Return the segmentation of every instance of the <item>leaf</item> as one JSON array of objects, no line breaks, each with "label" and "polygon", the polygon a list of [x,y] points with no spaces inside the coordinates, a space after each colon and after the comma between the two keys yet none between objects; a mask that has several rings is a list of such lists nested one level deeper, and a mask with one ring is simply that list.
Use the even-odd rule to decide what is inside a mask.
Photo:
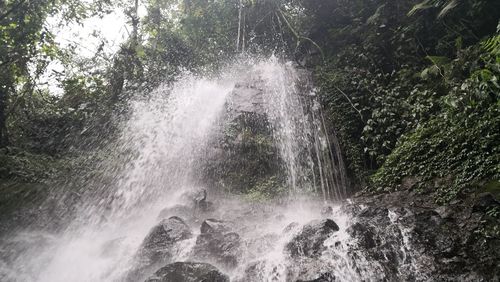
[{"label": "leaf", "polygon": [[438,15],[438,18],[442,18],[443,17],[453,9],[458,6],[459,2],[458,0],[451,0],[453,1],[449,1],[443,9],[442,9]]},{"label": "leaf", "polygon": [[409,11],[407,15],[409,16],[413,16],[415,14],[419,11],[427,9],[434,7],[434,6],[430,0],[426,0],[422,2],[418,4],[417,4]]},{"label": "leaf", "polygon": [[445,66],[445,65],[450,63],[452,61],[448,58],[443,56],[426,56],[425,58],[432,62],[435,65],[439,67]]}]

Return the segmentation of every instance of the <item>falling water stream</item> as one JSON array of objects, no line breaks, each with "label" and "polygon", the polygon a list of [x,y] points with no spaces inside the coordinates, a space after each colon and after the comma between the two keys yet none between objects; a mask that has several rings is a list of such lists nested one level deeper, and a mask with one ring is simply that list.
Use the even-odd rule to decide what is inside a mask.
[{"label": "falling water stream", "polygon": [[[313,88],[308,85],[307,77],[289,63],[283,63],[275,58],[263,60],[249,60],[233,65],[217,76],[207,77],[185,74],[172,84],[160,87],[148,95],[130,100],[130,118],[123,125],[120,136],[109,145],[117,154],[111,155],[98,165],[100,172],[113,180],[111,184],[88,188],[78,208],[78,216],[62,231],[57,232],[26,230],[10,237],[4,249],[13,247],[9,257],[0,260],[0,281],[123,281],[134,264],[135,255],[146,235],[159,220],[161,210],[189,201],[189,194],[206,188],[199,176],[199,162],[205,158],[208,147],[217,139],[229,97],[237,84],[257,77],[263,94],[261,102],[268,119],[286,178],[290,201],[285,204],[255,204],[236,196],[208,190],[217,209],[209,216],[239,223],[236,229],[247,244],[239,259],[238,267],[231,269],[221,267],[234,281],[240,279],[249,265],[258,265],[255,281],[289,281],[303,274],[302,266],[309,267],[311,273],[332,272],[341,280],[350,281],[359,278],[347,258],[345,244],[349,237],[345,231],[349,219],[335,207],[331,216],[341,229],[325,242],[328,248],[317,263],[303,262],[293,271],[284,247],[296,231],[311,220],[320,218],[325,201],[340,200],[346,196],[346,178],[337,152],[332,151]],[[176,247],[172,261],[197,260],[190,255],[195,239],[184,241]],[[196,234],[203,219],[199,214],[191,223]],[[292,222],[296,223],[287,234],[282,232]]]}]

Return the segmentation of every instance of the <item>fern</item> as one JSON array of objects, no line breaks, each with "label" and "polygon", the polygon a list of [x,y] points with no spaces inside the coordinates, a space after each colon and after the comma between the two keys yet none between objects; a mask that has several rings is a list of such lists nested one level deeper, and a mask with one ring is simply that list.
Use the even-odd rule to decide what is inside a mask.
[{"label": "fern", "polygon": [[490,53],[493,55],[499,56],[500,54],[500,34],[498,34],[487,39],[482,42],[481,41],[481,46],[485,51]]},{"label": "fern", "polygon": [[439,8],[440,10],[439,15],[438,13],[438,18],[441,18],[447,15],[448,13],[459,5],[461,1],[459,0],[426,0],[416,5],[408,12],[408,16],[411,16],[417,13],[417,12],[431,8]]}]

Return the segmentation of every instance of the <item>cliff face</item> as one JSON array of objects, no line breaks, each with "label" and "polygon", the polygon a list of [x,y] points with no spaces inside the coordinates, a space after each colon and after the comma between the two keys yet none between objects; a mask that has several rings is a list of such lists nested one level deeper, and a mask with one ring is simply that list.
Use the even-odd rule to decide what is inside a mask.
[{"label": "cliff face", "polygon": [[256,77],[249,76],[248,80],[237,83],[234,89],[229,95],[224,114],[219,125],[219,134],[208,153],[209,157],[203,168],[204,179],[217,188],[221,188],[229,192],[249,194],[259,198],[277,196],[284,192],[285,176],[280,168],[281,162],[278,149],[273,139],[273,134],[264,105],[264,81]]}]

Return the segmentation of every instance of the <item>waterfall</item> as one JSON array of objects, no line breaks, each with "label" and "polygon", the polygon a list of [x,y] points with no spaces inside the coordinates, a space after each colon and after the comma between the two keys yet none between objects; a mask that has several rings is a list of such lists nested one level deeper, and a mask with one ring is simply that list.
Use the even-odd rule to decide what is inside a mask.
[{"label": "waterfall", "polygon": [[[342,161],[337,142],[333,139],[334,151],[332,151],[329,137],[316,96],[306,72],[296,69],[292,63],[283,63],[274,57],[266,60],[249,59],[238,62],[218,75],[203,77],[187,73],[172,84],[162,86],[147,95],[140,95],[130,101],[129,118],[123,125],[121,132],[107,150],[113,154],[107,155],[97,167],[101,174],[112,180],[108,183],[85,188],[78,211],[78,216],[63,233],[55,233],[42,231],[21,233],[14,238],[15,246],[23,246],[22,251],[16,251],[5,265],[0,263],[0,278],[9,281],[121,281],[133,262],[134,256],[148,232],[157,222],[157,217],[162,209],[184,202],[190,193],[207,188],[200,174],[201,164],[210,160],[206,154],[217,140],[230,95],[238,83],[245,82],[251,77],[258,79],[262,93],[262,105],[286,179],[289,194],[295,197],[318,194],[325,200],[340,200],[346,197],[347,186]],[[284,219],[302,222],[311,218],[309,213],[294,213],[292,217],[285,217],[271,228],[283,228]],[[25,240],[33,241],[33,235],[43,243],[27,248]],[[186,257],[189,250],[182,250],[180,257]]]},{"label": "waterfall", "polygon": [[279,149],[288,178],[288,186],[296,193],[315,191],[321,193],[325,201],[346,199],[347,195],[347,179],[338,143],[333,135],[335,152],[331,146],[322,112],[313,87],[307,72],[298,70],[291,63],[279,64],[275,58],[263,63],[257,64],[256,68],[264,80],[265,89],[264,100],[265,109],[273,129],[275,139]]}]

